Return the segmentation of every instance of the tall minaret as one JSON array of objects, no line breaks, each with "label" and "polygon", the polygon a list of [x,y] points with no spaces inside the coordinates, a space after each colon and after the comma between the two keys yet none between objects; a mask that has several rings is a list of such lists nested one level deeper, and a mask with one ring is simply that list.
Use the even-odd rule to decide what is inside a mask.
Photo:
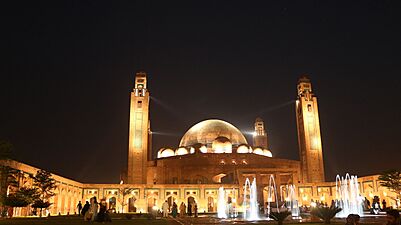
[{"label": "tall minaret", "polygon": [[256,147],[261,147],[264,149],[268,149],[268,142],[267,133],[264,127],[264,122],[261,118],[257,117],[255,121],[255,131],[253,137],[253,146]]},{"label": "tall minaret", "polygon": [[145,72],[137,72],[135,80],[135,87],[131,93],[130,106],[130,115],[129,138],[128,163],[127,174],[127,182],[131,184],[145,184],[147,175],[147,165],[149,150],[150,131],[149,110],[149,100],[150,96],[147,87],[147,80]]},{"label": "tall minaret", "polygon": [[296,117],[298,134],[299,152],[300,153],[301,169],[302,182],[325,182],[324,164],[323,159],[321,138],[320,129],[317,98],[312,91],[312,86],[310,80],[305,75],[300,77],[297,88],[298,90],[298,97],[296,101]]}]

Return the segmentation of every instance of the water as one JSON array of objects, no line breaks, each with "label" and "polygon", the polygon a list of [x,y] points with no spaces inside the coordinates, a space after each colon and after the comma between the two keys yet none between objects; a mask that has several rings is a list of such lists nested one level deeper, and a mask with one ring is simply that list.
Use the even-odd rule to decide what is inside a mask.
[{"label": "water", "polygon": [[225,191],[223,187],[220,187],[218,193],[218,204],[217,208],[218,214],[218,218],[227,218],[227,212],[226,195]]},{"label": "water", "polygon": [[298,203],[298,197],[295,190],[295,185],[292,184],[290,185],[287,186],[288,195],[287,193],[288,199],[286,199],[287,205],[290,211],[293,218],[299,218],[300,214]]},{"label": "water", "polygon": [[336,198],[335,202],[336,206],[342,208],[341,212],[337,213],[336,217],[342,217],[340,218],[346,217],[350,214],[357,214],[361,216],[363,215],[362,201],[362,197],[360,195],[358,183],[357,176],[351,176],[347,173],[345,177],[336,176]]},{"label": "water", "polygon": [[280,212],[279,208],[279,204],[277,196],[277,190],[275,180],[273,175],[270,175],[269,181],[268,192],[268,200],[267,217],[269,218],[271,210],[271,209],[270,205],[273,200],[273,196],[275,197],[276,205],[276,211],[279,212]]},{"label": "water", "polygon": [[[256,178],[252,181],[252,185],[250,182],[248,178],[247,178],[245,182],[244,191],[243,210],[243,216],[244,220],[258,220],[260,219],[258,213],[257,193],[256,184]],[[249,191],[249,199],[248,196],[248,189]]]}]

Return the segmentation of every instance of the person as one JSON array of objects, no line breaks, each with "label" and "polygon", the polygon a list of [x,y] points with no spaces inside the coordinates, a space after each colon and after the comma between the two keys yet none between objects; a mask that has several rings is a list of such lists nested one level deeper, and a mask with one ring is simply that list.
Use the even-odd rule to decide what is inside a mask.
[{"label": "person", "polygon": [[83,208],[82,209],[81,213],[84,217],[85,222],[89,216],[89,211],[90,205],[88,201],[87,200]]},{"label": "person", "polygon": [[385,225],[399,225],[401,224],[400,219],[400,215],[398,211],[399,210],[393,209],[386,211],[386,221],[387,221]]},{"label": "person", "polygon": [[176,218],[177,214],[178,208],[177,204],[174,202],[173,201],[172,210],[172,214],[173,218]]},{"label": "person", "polygon": [[193,203],[194,208],[193,212],[194,210],[194,216],[197,217],[198,217],[198,207],[196,202]]},{"label": "person", "polygon": [[82,208],[82,204],[80,200],[77,206],[78,211],[78,215],[82,214],[81,213]]},{"label": "person", "polygon": [[188,202],[188,211],[187,209],[188,216],[192,216],[192,203],[190,202]]},{"label": "person", "polygon": [[98,210],[98,203],[96,197],[92,197],[94,198],[91,198],[91,202],[90,209],[89,209],[91,217],[91,221],[95,221],[96,216],[97,218]]},{"label": "person", "polygon": [[347,218],[346,219],[346,225],[359,225],[360,223],[360,216],[357,214],[349,214]]},{"label": "person", "polygon": [[385,210],[386,208],[386,202],[384,198],[382,201],[382,209]]},{"label": "person", "polygon": [[168,216],[169,205],[167,201],[167,199],[162,205],[163,217],[167,218]]},{"label": "person", "polygon": [[111,222],[111,219],[108,213],[107,212],[107,207],[106,200],[104,199],[102,199],[100,203],[99,210],[99,211],[95,219],[95,221],[100,222]]},{"label": "person", "polygon": [[180,212],[180,217],[184,217],[185,216],[185,212],[186,208],[185,204],[182,202],[180,206],[180,210],[179,214]]}]

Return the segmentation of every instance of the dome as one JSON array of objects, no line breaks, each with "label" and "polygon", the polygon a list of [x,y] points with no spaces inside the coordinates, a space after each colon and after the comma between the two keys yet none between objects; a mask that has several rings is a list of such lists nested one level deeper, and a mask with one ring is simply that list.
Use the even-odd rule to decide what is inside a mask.
[{"label": "dome", "polygon": [[272,157],[272,155],[271,151],[270,151],[266,149],[263,150],[263,155],[268,157]]},{"label": "dome", "polygon": [[163,149],[160,154],[160,156],[161,158],[174,156],[175,154],[174,150],[166,148],[167,149]]},{"label": "dome", "polygon": [[185,147],[181,147],[179,148],[175,151],[175,155],[184,155],[189,153],[187,149]]},{"label": "dome", "polygon": [[264,155],[263,152],[264,151],[260,148],[258,147],[254,149],[253,148],[253,153],[256,154],[260,155]]},{"label": "dome", "polygon": [[237,149],[237,153],[250,153],[250,149],[247,145],[244,144],[240,145]]},{"label": "dome", "polygon": [[191,146],[197,143],[200,143],[207,146],[208,148],[212,146],[213,141],[217,139],[217,138],[221,140],[223,136],[230,141],[233,146],[237,146],[241,144],[248,144],[244,136],[240,131],[240,130],[231,124],[227,122],[221,120],[215,119],[210,119],[198,123],[191,127],[185,134],[182,138],[179,146]]},{"label": "dome", "polygon": [[212,149],[214,152],[215,153],[232,153],[232,145],[229,139],[225,137],[221,136],[218,136],[212,143]]}]

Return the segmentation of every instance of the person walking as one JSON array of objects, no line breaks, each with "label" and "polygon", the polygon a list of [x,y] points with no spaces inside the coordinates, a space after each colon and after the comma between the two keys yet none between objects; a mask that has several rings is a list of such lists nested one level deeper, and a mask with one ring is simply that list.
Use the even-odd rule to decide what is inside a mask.
[{"label": "person walking", "polygon": [[178,210],[178,207],[176,203],[174,202],[173,201],[172,210],[172,214],[173,218],[176,218]]},{"label": "person walking", "polygon": [[89,213],[90,205],[88,201],[87,200],[83,208],[82,209],[81,213],[84,217],[85,222],[86,221],[90,219],[88,219],[89,217]]},{"label": "person walking", "polygon": [[382,209],[385,210],[386,208],[386,204],[387,204],[385,199],[383,199],[382,202]]},{"label": "person walking", "polygon": [[82,204],[80,200],[78,204],[77,203],[78,215],[82,214],[81,213],[82,207]]},{"label": "person walking", "polygon": [[167,199],[162,205],[163,217],[166,218],[168,217],[169,203],[168,205]]}]

